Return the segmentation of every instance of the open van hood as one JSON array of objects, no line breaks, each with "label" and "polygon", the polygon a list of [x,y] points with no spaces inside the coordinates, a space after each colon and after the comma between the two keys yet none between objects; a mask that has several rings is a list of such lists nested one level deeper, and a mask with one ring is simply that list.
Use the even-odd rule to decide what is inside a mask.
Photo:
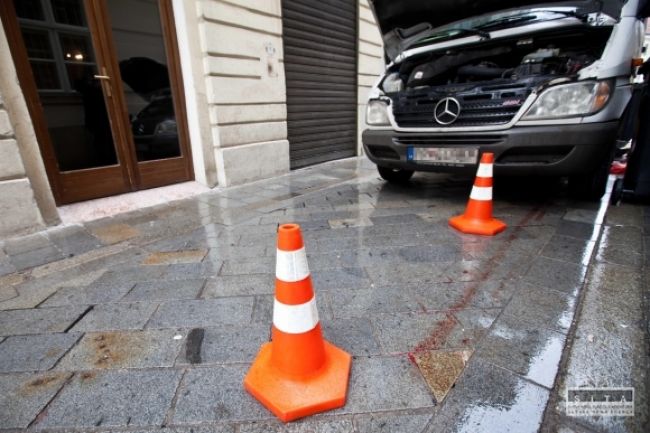
[{"label": "open van hood", "polygon": [[404,49],[403,42],[412,42],[412,38],[422,32],[461,20],[491,13],[512,9],[538,7],[552,7],[568,6],[575,7],[581,12],[587,13],[600,11],[613,18],[619,19],[622,7],[628,0],[576,0],[572,1],[560,0],[425,0],[369,0],[370,5],[374,12],[384,40],[384,45],[387,56],[393,60]]}]

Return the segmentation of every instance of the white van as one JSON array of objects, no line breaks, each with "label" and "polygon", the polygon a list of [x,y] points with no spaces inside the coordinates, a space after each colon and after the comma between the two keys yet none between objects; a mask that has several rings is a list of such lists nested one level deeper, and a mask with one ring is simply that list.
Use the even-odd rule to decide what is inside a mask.
[{"label": "white van", "polygon": [[495,153],[495,174],[568,176],[570,191],[579,198],[598,199],[603,195],[620,124],[631,96],[631,86],[638,63],[641,59],[645,28],[643,20],[650,5],[648,0],[523,1],[429,0],[369,0],[383,36],[387,64],[386,71],[370,92],[363,143],[367,156],[377,165],[381,177],[392,182],[405,182],[417,171],[475,172],[480,153],[487,151]]}]

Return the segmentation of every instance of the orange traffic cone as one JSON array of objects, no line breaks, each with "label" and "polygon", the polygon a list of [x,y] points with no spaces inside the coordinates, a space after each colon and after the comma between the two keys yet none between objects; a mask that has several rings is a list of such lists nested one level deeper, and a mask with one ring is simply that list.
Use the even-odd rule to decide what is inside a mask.
[{"label": "orange traffic cone", "polygon": [[245,389],[284,422],[290,421],[313,414],[340,407],[345,404],[351,361],[351,356],[323,339],[305,251],[299,225],[286,224],[279,227],[278,233],[275,298],[273,315],[272,342],[263,345],[244,380]]},{"label": "orange traffic cone", "polygon": [[473,186],[465,213],[459,216],[453,217],[449,220],[449,225],[458,230],[464,233],[491,236],[495,235],[503,231],[507,227],[505,223],[493,217],[492,212],[493,208],[492,203],[493,169],[494,156],[493,153],[483,153],[481,159],[475,181]]}]

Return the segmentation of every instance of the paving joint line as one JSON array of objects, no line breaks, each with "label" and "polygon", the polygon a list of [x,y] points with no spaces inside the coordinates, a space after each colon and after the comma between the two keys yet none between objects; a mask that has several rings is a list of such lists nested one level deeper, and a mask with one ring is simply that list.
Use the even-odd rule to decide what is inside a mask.
[{"label": "paving joint line", "polygon": [[38,412],[38,413],[31,422],[27,425],[27,429],[29,429],[38,423],[43,415],[47,413],[49,409],[52,404],[58,397],[62,393],[64,388],[70,383],[71,383],[74,377],[75,377],[75,373],[64,372],[63,374],[67,374],[68,376],[64,381],[61,386],[48,402],[44,405],[42,410]]},{"label": "paving joint line", "polygon": [[67,333],[71,329],[85,317],[88,313],[94,309],[94,305],[90,305],[85,309],[83,313],[72,322],[63,332],[63,333]]}]

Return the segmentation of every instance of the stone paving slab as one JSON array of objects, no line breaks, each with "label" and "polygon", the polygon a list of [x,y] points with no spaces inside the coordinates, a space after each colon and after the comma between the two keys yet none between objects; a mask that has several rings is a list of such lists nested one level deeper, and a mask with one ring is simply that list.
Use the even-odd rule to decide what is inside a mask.
[{"label": "stone paving slab", "polygon": [[566,333],[571,325],[572,315],[576,305],[576,299],[566,293],[522,283],[502,313],[503,318],[512,317],[515,321],[519,321],[561,332]]},{"label": "stone paving slab", "polygon": [[184,346],[178,358],[177,365],[204,364],[251,363],[262,345],[270,340],[270,325],[255,324],[242,326],[223,326],[216,328],[194,328],[189,335],[197,335],[194,338],[190,337],[186,339]]},{"label": "stone paving slab", "polygon": [[101,247],[102,243],[97,238],[93,236],[80,226],[72,226],[49,232],[48,235],[49,240],[66,256],[75,256]]},{"label": "stone paving slab", "polygon": [[87,428],[141,426],[161,426],[173,399],[174,393],[182,375],[182,371],[173,369],[158,369],[156,370],[109,370],[101,372],[78,373],[49,406],[47,411],[35,425],[35,429],[60,428]]},{"label": "stone paving slab", "polygon": [[340,320],[328,321],[322,324],[323,334],[325,339],[354,356],[367,356],[378,355],[383,352],[375,335],[375,330],[369,321],[365,319],[344,319]]},{"label": "stone paving slab", "polygon": [[431,414],[411,414],[390,413],[386,414],[363,414],[354,416],[354,422],[357,433],[406,433],[421,432],[431,418]]},{"label": "stone paving slab", "polygon": [[541,255],[546,257],[571,263],[581,264],[585,261],[589,262],[589,258],[594,246],[595,242],[586,240],[578,239],[568,236],[555,235],[551,238],[543,249]]},{"label": "stone paving slab", "polygon": [[40,307],[55,307],[69,305],[91,305],[117,301],[120,299],[134,287],[134,282],[125,282],[120,284],[98,283],[95,282],[83,287],[63,287],[58,289],[55,293],[40,304]]},{"label": "stone paving slab", "polygon": [[84,306],[71,306],[67,307],[62,307],[22,310],[16,310],[0,311],[0,335],[6,336],[65,332],[88,308]]},{"label": "stone paving slab", "polygon": [[116,267],[108,271],[99,278],[95,283],[98,285],[115,285],[119,286],[131,284],[132,285],[135,283],[162,279],[163,275],[167,270],[167,266],[134,266],[129,263],[124,266]]},{"label": "stone paving slab", "polygon": [[201,291],[205,284],[205,279],[187,279],[185,280],[178,280],[164,281],[166,280],[143,282],[137,283],[133,289],[120,300],[122,301],[163,301],[181,299],[196,299]]},{"label": "stone paving slab", "polygon": [[32,374],[31,373],[0,375],[0,425],[4,429],[22,429],[28,427],[45,406],[55,395],[69,377],[69,373],[57,372],[55,373],[44,373]]},{"label": "stone paving slab", "polygon": [[196,368],[187,372],[178,391],[178,399],[173,416],[172,422],[176,424],[192,424],[205,422],[269,420],[275,417],[244,390],[242,384],[249,365],[227,365],[214,367]]},{"label": "stone paving slab", "polygon": [[9,255],[11,256],[20,254],[35,250],[41,249],[52,245],[51,243],[45,235],[41,233],[37,233],[18,238],[5,240],[2,245],[3,250]]},{"label": "stone paving slab", "polygon": [[249,297],[226,298],[203,300],[169,301],[161,304],[147,325],[148,328],[166,328],[170,327],[187,328],[208,327],[226,325],[242,325],[250,322],[252,315],[254,297]]},{"label": "stone paving slab", "polygon": [[0,343],[0,373],[39,371],[46,371],[53,367],[56,363],[77,341],[82,334],[45,334],[43,335],[15,336],[11,337]]},{"label": "stone paving slab", "polygon": [[186,336],[185,332],[176,330],[164,330],[131,331],[87,333],[80,341],[60,362],[56,369],[67,371],[81,371],[101,369],[143,368],[158,367],[169,367],[173,366],[183,344]]},{"label": "stone paving slab", "polygon": [[481,343],[481,349],[476,353],[479,357],[503,368],[513,371],[526,378],[549,389],[553,387],[554,381],[559,369],[559,364],[566,338],[566,335],[546,329],[540,328],[523,323],[506,319],[499,321]]},{"label": "stone paving slab", "polygon": [[561,291],[574,295],[584,279],[586,274],[586,268],[579,264],[569,263],[553,259],[549,259],[544,257],[540,257],[535,259],[524,277],[524,281],[540,287]]},{"label": "stone paving slab", "polygon": [[349,414],[401,410],[407,409],[433,407],[436,403],[415,365],[405,357],[364,357],[353,360],[347,400],[345,407],[335,410],[332,414]]},{"label": "stone paving slab", "polygon": [[134,238],[140,235],[140,231],[130,225],[124,224],[113,224],[115,225],[100,226],[93,230],[92,234],[105,244],[114,244]]},{"label": "stone paving slab", "polygon": [[48,263],[63,259],[67,256],[52,244],[45,247],[9,256],[10,263],[19,271],[25,270],[31,268]]},{"label": "stone paving slab", "polygon": [[348,419],[342,419],[340,420],[335,420],[315,421],[305,420],[284,424],[278,421],[270,422],[244,423],[239,425],[239,433],[310,433],[314,432],[323,433],[356,433],[352,421]]},{"label": "stone paving slab", "polygon": [[86,332],[99,331],[122,330],[136,330],[144,328],[158,306],[158,303],[138,302],[131,303],[116,303],[100,304],[93,307],[72,329],[73,332]]},{"label": "stone paving slab", "polygon": [[218,276],[207,281],[203,295],[204,298],[215,298],[237,296],[244,296],[266,294],[274,294],[275,274],[268,274],[230,275]]},{"label": "stone paving slab", "polygon": [[197,249],[191,250],[165,252],[155,252],[147,256],[143,262],[146,265],[153,265],[176,264],[201,262],[208,252],[206,249]]}]

